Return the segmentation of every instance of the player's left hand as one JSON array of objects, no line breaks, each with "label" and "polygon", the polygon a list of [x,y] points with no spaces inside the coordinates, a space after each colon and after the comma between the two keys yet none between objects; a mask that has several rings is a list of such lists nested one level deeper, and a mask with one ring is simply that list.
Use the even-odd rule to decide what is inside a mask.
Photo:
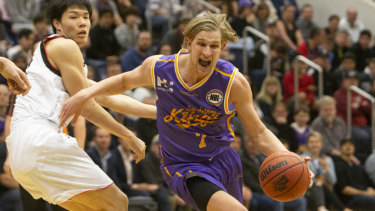
[{"label": "player's left hand", "polygon": [[[316,176],[314,174],[310,169],[309,167],[310,179],[309,187],[310,189],[313,185],[313,178]],[[309,162],[311,159],[311,158],[307,156],[307,157],[304,158],[304,161],[306,162],[306,166],[308,161]]]},{"label": "player's left hand", "polygon": [[8,60],[5,60],[6,64],[4,65],[4,69],[1,73],[7,80],[8,85],[10,90],[15,94],[19,94],[26,95],[29,91],[31,87],[30,83],[25,73],[20,69],[12,62]]}]

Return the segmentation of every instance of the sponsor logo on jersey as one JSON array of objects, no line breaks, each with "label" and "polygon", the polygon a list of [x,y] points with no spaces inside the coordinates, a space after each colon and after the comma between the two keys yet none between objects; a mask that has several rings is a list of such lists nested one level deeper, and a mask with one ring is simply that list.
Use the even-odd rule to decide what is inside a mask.
[{"label": "sponsor logo on jersey", "polygon": [[222,103],[223,99],[223,93],[219,90],[215,89],[210,91],[209,91],[206,96],[206,99],[209,104],[213,105],[218,106]]},{"label": "sponsor logo on jersey", "polygon": [[170,88],[174,85],[173,81],[169,81],[165,79],[161,79],[158,75],[157,78],[157,87],[155,87],[159,90],[165,91],[166,92],[173,93],[173,88]]}]

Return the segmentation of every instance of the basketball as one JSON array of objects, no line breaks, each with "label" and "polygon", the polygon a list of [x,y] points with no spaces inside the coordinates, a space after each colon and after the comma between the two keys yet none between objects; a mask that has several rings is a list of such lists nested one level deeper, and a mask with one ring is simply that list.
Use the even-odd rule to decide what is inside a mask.
[{"label": "basketball", "polygon": [[309,186],[310,178],[309,169],[303,158],[295,153],[287,151],[273,153],[266,158],[263,162],[259,170],[259,179],[260,185],[265,193],[271,198],[278,201],[291,201],[303,195]]}]

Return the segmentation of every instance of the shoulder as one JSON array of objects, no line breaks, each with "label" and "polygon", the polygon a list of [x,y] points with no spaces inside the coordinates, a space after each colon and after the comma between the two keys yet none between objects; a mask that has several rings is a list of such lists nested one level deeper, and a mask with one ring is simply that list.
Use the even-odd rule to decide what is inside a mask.
[{"label": "shoulder", "polygon": [[62,38],[57,38],[59,39],[54,39],[49,42],[47,46],[48,53],[69,53],[69,54],[76,51],[76,52],[80,52],[80,50],[77,44],[77,43],[70,39]]}]

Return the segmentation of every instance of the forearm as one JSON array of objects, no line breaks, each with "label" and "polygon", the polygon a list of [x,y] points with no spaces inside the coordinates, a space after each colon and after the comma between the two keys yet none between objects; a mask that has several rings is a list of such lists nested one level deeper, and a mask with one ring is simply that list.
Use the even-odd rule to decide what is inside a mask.
[{"label": "forearm", "polygon": [[366,195],[367,193],[366,191],[360,190],[356,188],[349,186],[345,186],[343,190],[342,191],[343,194],[348,195],[354,196],[355,195]]},{"label": "forearm", "polygon": [[95,84],[95,86],[91,86],[85,89],[85,95],[81,96],[87,99],[98,96],[106,96],[120,94],[124,93],[126,91],[123,85],[122,80],[122,74],[121,74],[103,80]]},{"label": "forearm", "polygon": [[86,128],[85,119],[81,116],[80,116],[74,126],[74,136],[76,139],[80,148],[83,149],[84,149],[85,145],[86,133]]},{"label": "forearm", "polygon": [[120,113],[132,115],[144,118],[156,118],[156,108],[155,106],[142,103],[128,96],[124,95],[117,95],[113,96],[99,96],[95,97],[95,101],[99,103],[101,105],[112,110]]},{"label": "forearm", "polygon": [[256,146],[257,150],[268,156],[274,152],[281,151],[287,151],[287,150],[283,144],[280,141],[270,130],[265,127],[264,127],[261,132],[259,132],[257,136],[250,137],[255,146]]}]

